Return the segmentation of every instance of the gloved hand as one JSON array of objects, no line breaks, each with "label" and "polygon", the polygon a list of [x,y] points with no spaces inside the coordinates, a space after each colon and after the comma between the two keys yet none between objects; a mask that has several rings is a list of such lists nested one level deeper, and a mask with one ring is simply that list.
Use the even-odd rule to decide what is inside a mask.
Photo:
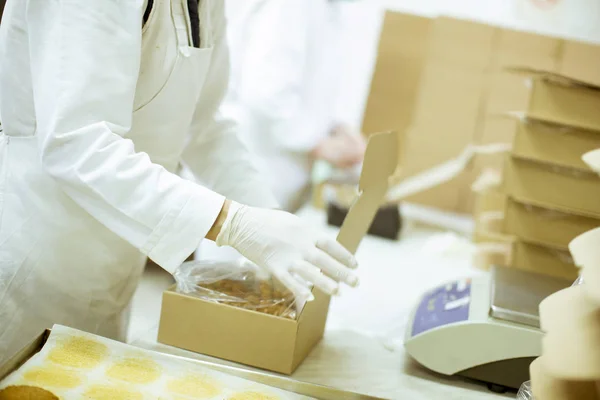
[{"label": "gloved hand", "polygon": [[334,239],[329,239],[312,228],[295,215],[282,211],[250,207],[231,202],[227,216],[216,239],[217,245],[234,247],[241,255],[259,266],[267,269],[283,284],[295,294],[307,299],[312,297],[310,290],[298,278],[308,281],[326,293],[332,295],[338,293],[340,281],[354,287],[358,285],[358,277],[350,271],[358,266],[353,255]]}]

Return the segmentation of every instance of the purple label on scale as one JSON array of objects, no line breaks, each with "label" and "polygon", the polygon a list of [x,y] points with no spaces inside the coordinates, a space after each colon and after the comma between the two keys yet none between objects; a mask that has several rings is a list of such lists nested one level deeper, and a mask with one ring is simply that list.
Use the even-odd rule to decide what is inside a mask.
[{"label": "purple label on scale", "polygon": [[451,283],[436,288],[425,294],[419,304],[414,317],[412,329],[412,337],[427,331],[438,327],[457,322],[468,320],[471,288],[471,279],[464,280]]}]

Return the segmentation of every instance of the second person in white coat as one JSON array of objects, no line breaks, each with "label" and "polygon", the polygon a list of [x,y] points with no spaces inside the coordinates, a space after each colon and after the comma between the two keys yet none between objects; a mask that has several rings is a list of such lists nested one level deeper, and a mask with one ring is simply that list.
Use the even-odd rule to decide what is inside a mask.
[{"label": "second person in white coat", "polygon": [[323,159],[340,168],[352,167],[362,162],[365,146],[363,136],[345,123],[340,109],[344,71],[349,59],[344,41],[345,28],[342,10],[345,0],[227,0],[226,11],[229,23],[228,38],[230,42],[233,68],[230,91],[224,105],[224,110],[240,122],[240,132],[252,151],[259,156],[259,167],[268,181],[277,199],[286,210],[295,211],[306,202],[309,192],[312,163],[317,159]]}]

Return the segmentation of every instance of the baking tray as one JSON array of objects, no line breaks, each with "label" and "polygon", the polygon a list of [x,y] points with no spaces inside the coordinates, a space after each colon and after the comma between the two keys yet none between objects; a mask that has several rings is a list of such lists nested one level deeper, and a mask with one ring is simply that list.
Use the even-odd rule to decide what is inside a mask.
[{"label": "baking tray", "polygon": [[[161,353],[168,357],[186,362],[194,363],[224,373],[251,381],[305,396],[312,397],[321,400],[387,400],[382,398],[358,394],[331,387],[323,386],[295,380],[286,377],[274,376],[270,374],[258,371],[253,371],[238,367],[227,366],[205,361],[195,360],[183,357],[169,355]],[[20,367],[43,348],[50,334],[50,329],[45,331],[12,357],[6,362],[0,366],[0,382],[9,375]]]}]

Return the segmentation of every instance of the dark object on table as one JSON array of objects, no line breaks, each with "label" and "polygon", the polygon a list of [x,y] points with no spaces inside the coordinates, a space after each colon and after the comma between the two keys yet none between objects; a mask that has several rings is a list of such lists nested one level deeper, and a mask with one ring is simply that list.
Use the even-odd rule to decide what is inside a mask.
[{"label": "dark object on table", "polygon": [[[394,240],[398,238],[399,233],[402,226],[402,221],[398,205],[389,205],[380,207],[368,231],[368,234]],[[349,210],[331,203],[327,204],[327,223],[332,226],[341,227],[342,224]]]}]

